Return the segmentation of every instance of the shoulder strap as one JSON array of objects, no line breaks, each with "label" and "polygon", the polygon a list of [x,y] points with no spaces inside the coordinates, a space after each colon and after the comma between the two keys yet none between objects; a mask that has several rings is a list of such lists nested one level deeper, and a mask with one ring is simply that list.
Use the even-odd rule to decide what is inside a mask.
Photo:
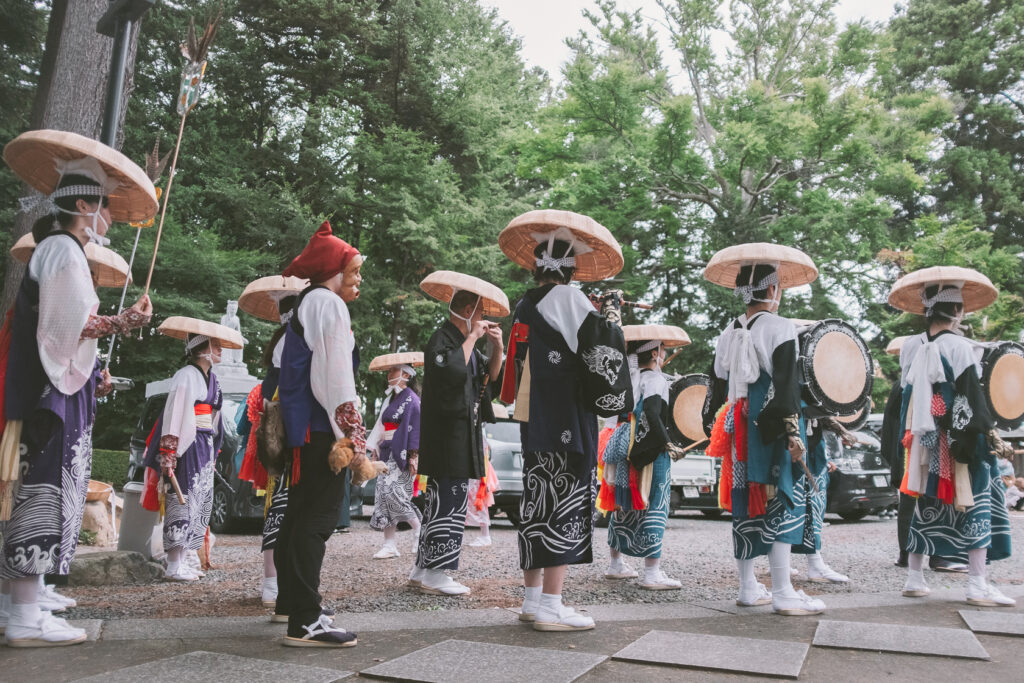
[{"label": "shoulder strap", "polygon": [[293,308],[294,312],[289,323],[293,330],[297,334],[301,337],[304,337],[304,329],[299,320],[298,311],[305,297],[311,292],[317,289],[326,289],[325,285],[310,285],[301,292]]}]

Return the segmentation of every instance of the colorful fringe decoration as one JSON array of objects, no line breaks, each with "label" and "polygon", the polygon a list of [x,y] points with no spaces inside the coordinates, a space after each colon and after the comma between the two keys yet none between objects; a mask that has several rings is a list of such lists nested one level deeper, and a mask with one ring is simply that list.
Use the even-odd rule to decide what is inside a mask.
[{"label": "colorful fringe decoration", "polygon": [[953,504],[955,495],[955,490],[953,478],[953,471],[954,463],[949,448],[948,435],[944,432],[939,433],[939,446],[938,450],[939,464],[939,479],[937,488],[936,497],[942,502],[946,504]]},{"label": "colorful fringe decoration", "polygon": [[615,428],[611,427],[605,427],[599,432],[598,451],[598,479],[600,486],[596,506],[599,511],[606,514],[615,510],[615,485],[607,481],[604,476],[605,470],[604,453],[612,434],[614,433]]},{"label": "colorful fringe decoration", "polygon": [[767,488],[763,483],[750,482],[746,479],[749,431],[747,423],[749,404],[745,398],[733,403],[728,403],[717,413],[706,455],[721,458],[722,462],[719,486],[719,507],[744,518],[765,515],[767,507]]},{"label": "colorful fringe decoration", "polygon": [[246,400],[246,415],[251,425],[247,439],[245,452],[238,476],[240,480],[250,482],[256,490],[269,491],[269,481],[267,472],[257,457],[256,435],[261,419],[263,411],[262,385],[258,384],[250,392]]}]

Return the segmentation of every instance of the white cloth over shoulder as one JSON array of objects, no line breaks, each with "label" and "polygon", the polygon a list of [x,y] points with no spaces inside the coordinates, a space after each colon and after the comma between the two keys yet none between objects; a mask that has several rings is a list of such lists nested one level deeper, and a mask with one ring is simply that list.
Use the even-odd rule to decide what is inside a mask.
[{"label": "white cloth over shoulder", "polygon": [[66,235],[57,235],[42,240],[30,259],[28,269],[29,277],[39,284],[39,317],[36,335],[41,363],[51,383],[63,394],[72,395],[84,386],[94,371],[97,347],[97,339],[81,339],[82,332],[90,316],[98,310],[99,301],[95,293],[88,264],[83,250],[73,237]]},{"label": "white cloth over shoulder", "polygon": [[762,370],[771,376],[773,369],[773,356],[776,349],[784,343],[797,340],[795,325],[789,320],[762,310],[749,318],[744,314],[738,318],[739,325],[730,325],[719,338],[716,348],[714,368],[717,377],[728,380],[730,402],[747,396],[749,385],[756,382]]},{"label": "white cloth over shoulder", "polygon": [[401,388],[389,386],[385,392],[382,405],[373,428],[366,437],[365,445],[367,454],[373,453],[377,448],[384,433],[383,420],[382,422],[383,414],[395,396],[405,389]]},{"label": "white cloth over shoulder", "polygon": [[273,349],[271,363],[274,368],[281,368],[285,338],[283,334]]},{"label": "white cloth over shoulder", "polygon": [[537,310],[554,329],[561,333],[567,345],[573,353],[578,353],[578,332],[588,314],[597,314],[596,309],[584,293],[580,290],[568,285],[555,285],[541,300],[537,306]]},{"label": "white cloth over shoulder", "polygon": [[943,358],[950,364],[954,381],[972,366],[980,379],[981,369],[972,342],[956,334],[943,334],[929,342],[927,335],[923,333],[905,341],[900,353],[901,377],[901,387],[923,388],[912,392],[911,419],[911,432],[917,436],[936,430],[934,418],[931,413],[932,385],[945,380],[945,374],[942,362]]},{"label": "white cloth over shoulder", "polygon": [[178,437],[177,453],[183,455],[194,442],[197,430],[195,411],[195,402],[204,400],[208,393],[208,386],[202,372],[193,365],[187,365],[177,371],[173,377],[164,410],[161,437],[170,435]]},{"label": "white cloth over shoulder", "polygon": [[349,313],[345,302],[336,294],[326,289],[318,288],[308,293],[302,301],[296,314],[304,332],[304,338],[312,353],[310,376],[313,395],[328,414],[336,439],[345,436],[334,419],[337,408],[346,403],[356,403],[357,397],[352,359],[354,344]]},{"label": "white cloth over shoulder", "polygon": [[660,396],[667,405],[669,402],[669,383],[664,375],[659,371],[656,370],[652,371],[640,371],[637,386],[634,387],[635,397],[643,396],[645,400],[653,396]]}]

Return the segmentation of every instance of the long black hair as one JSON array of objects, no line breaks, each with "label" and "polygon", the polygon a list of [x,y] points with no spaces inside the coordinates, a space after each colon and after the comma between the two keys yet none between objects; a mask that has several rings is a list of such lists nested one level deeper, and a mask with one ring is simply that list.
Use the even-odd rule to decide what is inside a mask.
[{"label": "long black hair", "polygon": [[37,244],[48,234],[55,229],[68,230],[77,216],[67,212],[77,212],[76,202],[81,199],[89,203],[94,204],[101,201],[105,195],[102,188],[90,177],[78,174],[69,174],[62,178],[57,189],[74,185],[95,187],[95,194],[88,192],[58,198],[53,201],[62,210],[55,215],[47,214],[42,216],[35,221],[32,228],[33,237]]}]

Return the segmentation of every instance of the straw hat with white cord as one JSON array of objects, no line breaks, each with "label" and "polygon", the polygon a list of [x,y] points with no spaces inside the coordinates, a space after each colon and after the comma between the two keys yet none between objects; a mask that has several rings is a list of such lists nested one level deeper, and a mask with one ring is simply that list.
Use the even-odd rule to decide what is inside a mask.
[{"label": "straw hat with white cord", "polygon": [[230,349],[239,349],[243,348],[245,341],[239,332],[223,325],[194,318],[181,316],[168,317],[156,330],[166,336],[196,345],[196,340],[202,338],[219,340],[223,348]]},{"label": "straw hat with white cord", "polygon": [[[612,277],[620,272],[624,263],[621,248],[609,230],[590,217],[572,212],[547,209],[531,211],[514,218],[498,236],[499,247],[514,262],[531,272],[546,264],[554,267],[567,266],[574,268],[573,279],[580,281],[599,281]],[[551,253],[553,244],[556,239],[570,244],[569,253]],[[546,242],[548,246],[540,257],[535,254],[536,246]]]},{"label": "straw hat with white cord", "polygon": [[[84,250],[92,274],[97,287],[120,288],[124,286],[126,282],[131,282],[131,277],[127,263],[119,254],[108,248],[90,242],[85,245]],[[28,262],[36,246],[32,233],[27,233],[17,241],[10,251],[12,257],[23,263]]]},{"label": "straw hat with white cord", "polygon": [[85,160],[94,160],[97,171],[94,175],[104,176],[96,179],[109,199],[110,218],[119,222],[134,222],[147,221],[156,214],[158,203],[154,186],[144,170],[121,153],[97,141],[75,133],[53,130],[34,130],[22,134],[7,144],[3,151],[3,159],[19,177],[36,190],[50,198],[57,192],[62,177],[67,173],[77,172],[74,166]]},{"label": "straw hat with white cord", "polygon": [[464,290],[478,295],[483,306],[484,315],[495,317],[503,317],[509,315],[510,309],[508,298],[500,288],[479,278],[452,271],[443,270],[433,272],[421,281],[420,286],[423,291],[431,297],[444,303],[450,303],[456,292]]},{"label": "straw hat with white cord", "polygon": [[369,365],[370,372],[385,372],[395,367],[400,367],[407,366],[411,369],[417,367],[421,367],[424,363],[424,359],[423,352],[403,352],[380,355],[374,358]]},{"label": "straw hat with white cord", "polygon": [[627,325],[622,327],[626,343],[641,341],[657,342],[665,348],[672,348],[685,346],[691,343],[689,336],[682,328],[673,325],[653,324],[646,324],[642,325]]},{"label": "straw hat with white cord", "polygon": [[705,279],[713,283],[732,289],[736,289],[736,279],[743,266],[769,265],[775,268],[779,285],[783,290],[808,284],[817,278],[818,270],[810,257],[800,250],[786,246],[767,243],[748,243],[729,247],[716,252],[706,266],[703,274]]},{"label": "straw hat with white cord", "polygon": [[257,279],[247,285],[238,300],[238,305],[241,310],[254,316],[272,322],[280,322],[281,318],[278,305],[281,300],[289,296],[296,296],[309,286],[309,281],[301,278],[276,275]]},{"label": "straw hat with white cord", "polygon": [[[968,313],[980,310],[995,302],[998,297],[998,291],[988,277],[973,269],[954,266],[936,266],[911,272],[897,280],[888,297],[889,304],[898,309],[912,314],[925,315],[934,303],[949,301],[963,304],[963,312]],[[940,290],[932,299],[925,298],[925,290],[930,286],[938,286]]]}]

